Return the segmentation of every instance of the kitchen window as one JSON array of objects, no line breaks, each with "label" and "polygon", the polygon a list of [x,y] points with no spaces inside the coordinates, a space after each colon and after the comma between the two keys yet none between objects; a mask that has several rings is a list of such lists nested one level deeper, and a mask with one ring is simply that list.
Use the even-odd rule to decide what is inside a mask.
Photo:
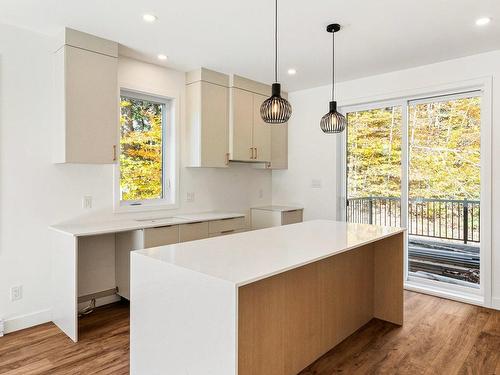
[{"label": "kitchen window", "polygon": [[174,184],[176,171],[175,164],[175,147],[173,127],[173,99],[153,96],[122,90],[120,97],[120,135],[119,160],[115,185],[115,201],[119,203],[119,207],[128,209],[171,205],[175,204]]}]

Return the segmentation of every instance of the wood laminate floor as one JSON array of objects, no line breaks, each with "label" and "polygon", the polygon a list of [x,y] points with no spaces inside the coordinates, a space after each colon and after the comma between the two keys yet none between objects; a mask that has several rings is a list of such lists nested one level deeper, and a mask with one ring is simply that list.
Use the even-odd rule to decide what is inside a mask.
[{"label": "wood laminate floor", "polygon": [[[500,374],[500,312],[415,293],[405,291],[405,323],[402,328],[377,320],[373,320],[306,369],[299,375],[364,374]],[[80,341],[75,344],[51,323],[9,334],[0,339],[0,374],[18,375],[55,374],[128,374],[129,332],[129,311],[127,305],[118,303],[100,309],[80,321]]]}]

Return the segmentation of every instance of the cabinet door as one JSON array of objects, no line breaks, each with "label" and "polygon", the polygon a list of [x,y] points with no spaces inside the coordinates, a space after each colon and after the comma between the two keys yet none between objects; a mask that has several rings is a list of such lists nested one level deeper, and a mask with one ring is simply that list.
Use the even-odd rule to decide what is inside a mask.
[{"label": "cabinet door", "polygon": [[303,210],[301,209],[296,209],[298,210],[288,211],[282,212],[282,225],[286,225],[290,224],[299,223],[303,221]]},{"label": "cabinet door", "polygon": [[288,169],[288,124],[286,123],[284,124],[271,126],[271,162],[267,166],[268,168],[273,169]]},{"label": "cabinet door", "polygon": [[209,234],[209,227],[208,222],[200,222],[196,223],[190,223],[179,225],[179,242],[184,242],[202,239],[207,238]]},{"label": "cabinet door", "polygon": [[264,161],[271,162],[271,126],[280,126],[278,125],[271,125],[264,122],[261,117],[260,112],[260,108],[262,104],[267,98],[265,96],[257,94],[253,94],[253,141],[253,146],[255,149],[255,156],[254,160],[259,161]]},{"label": "cabinet door", "polygon": [[65,60],[64,65],[65,93],[64,91],[65,113],[65,162],[76,163],[95,163],[100,164],[113,163],[116,158],[116,151],[119,121],[118,114],[118,106],[117,59],[109,56],[70,46],[64,46]]},{"label": "cabinet door", "polygon": [[232,117],[230,127],[230,154],[231,160],[244,161],[253,161],[252,139],[253,117],[253,93],[236,88],[231,88],[231,105]]},{"label": "cabinet door", "polygon": [[179,241],[179,226],[177,225],[172,226],[153,228],[144,229],[144,248],[147,248],[161,246],[178,243]]},{"label": "cabinet door", "polygon": [[228,138],[229,128],[229,88],[206,82],[201,82],[201,166],[206,167],[223,167],[227,166],[227,154],[229,151],[229,142]]}]

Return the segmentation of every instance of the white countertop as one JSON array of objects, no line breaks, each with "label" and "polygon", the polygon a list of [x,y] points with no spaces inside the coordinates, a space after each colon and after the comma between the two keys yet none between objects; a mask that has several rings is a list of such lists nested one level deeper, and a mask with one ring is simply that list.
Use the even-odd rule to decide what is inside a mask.
[{"label": "white countertop", "polygon": [[145,256],[163,262],[225,280],[238,286],[244,285],[352,249],[404,231],[403,228],[382,227],[368,224],[358,224],[321,220],[316,220],[300,223],[258,230],[225,236],[194,241],[135,251],[134,255]]},{"label": "white countertop", "polygon": [[253,207],[252,208],[252,209],[268,211],[286,212],[289,211],[301,210],[304,208],[302,207],[291,206],[273,205],[267,205],[269,206]]},{"label": "white countertop", "polygon": [[161,215],[157,214],[151,214],[148,218],[143,214],[135,218],[131,217],[102,220],[91,220],[87,219],[80,221],[59,224],[50,226],[51,229],[68,234],[76,236],[86,236],[112,233],[149,228],[190,223],[201,221],[210,221],[217,220],[240,217],[244,217],[246,214],[239,213],[217,212],[203,212],[205,213],[179,214],[174,216],[170,216],[166,214]]}]

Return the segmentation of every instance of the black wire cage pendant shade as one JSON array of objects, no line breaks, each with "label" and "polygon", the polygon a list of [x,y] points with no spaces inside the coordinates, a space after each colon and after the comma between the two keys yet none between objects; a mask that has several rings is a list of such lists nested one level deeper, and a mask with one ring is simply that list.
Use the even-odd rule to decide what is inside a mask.
[{"label": "black wire cage pendant shade", "polygon": [[340,133],[345,130],[347,122],[346,117],[337,111],[337,104],[335,100],[335,92],[334,88],[335,82],[335,67],[334,63],[335,59],[335,46],[334,41],[335,37],[335,33],[339,31],[342,27],[338,24],[328,24],[326,31],[332,33],[332,100],[329,105],[329,112],[323,116],[320,123],[320,127],[323,132],[327,134],[333,134]]},{"label": "black wire cage pendant shade", "polygon": [[275,0],[275,51],[274,68],[275,80],[272,86],[272,95],[261,104],[260,111],[261,117],[264,122],[271,124],[282,124],[287,122],[291,116],[292,112],[292,108],[289,102],[285,99],[281,97],[281,86],[278,82],[278,0]]}]

